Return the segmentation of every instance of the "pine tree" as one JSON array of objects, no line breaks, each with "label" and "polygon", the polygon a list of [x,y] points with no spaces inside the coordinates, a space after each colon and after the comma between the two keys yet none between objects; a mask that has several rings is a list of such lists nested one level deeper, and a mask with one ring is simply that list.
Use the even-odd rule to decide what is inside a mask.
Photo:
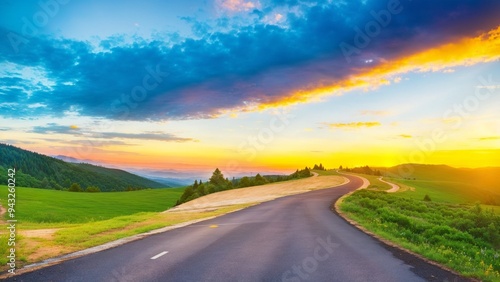
[{"label": "pine tree", "polygon": [[210,183],[215,185],[217,186],[221,186],[225,184],[225,180],[224,176],[218,168],[216,168],[216,169],[213,173],[213,174],[209,180]]}]

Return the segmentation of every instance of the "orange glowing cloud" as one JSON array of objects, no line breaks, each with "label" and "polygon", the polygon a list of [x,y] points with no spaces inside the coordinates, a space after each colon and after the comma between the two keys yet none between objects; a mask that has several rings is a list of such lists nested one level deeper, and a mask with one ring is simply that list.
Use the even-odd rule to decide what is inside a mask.
[{"label": "orange glowing cloud", "polygon": [[367,68],[345,79],[328,84],[324,84],[315,88],[301,89],[296,91],[285,97],[281,97],[275,100],[266,101],[258,106],[257,108],[261,110],[268,108],[280,106],[284,106],[313,101],[317,101],[326,96],[337,95],[341,95],[346,92],[356,89],[362,89],[369,90],[393,83],[398,83],[401,79],[400,75],[411,72],[435,72],[439,71],[448,72],[455,67],[472,65],[496,61],[500,59],[500,25],[496,28],[476,37],[472,37],[462,38],[455,41],[444,44],[411,54],[407,54],[389,61],[385,61],[371,68]]},{"label": "orange glowing cloud", "polygon": [[352,128],[371,127],[379,126],[381,125],[380,122],[351,122],[349,123],[328,123],[326,124],[328,127],[333,129],[338,128]]},{"label": "orange glowing cloud", "polygon": [[247,11],[262,7],[259,1],[255,1],[235,0],[218,0],[217,2],[218,6],[226,10],[232,11],[234,12]]}]

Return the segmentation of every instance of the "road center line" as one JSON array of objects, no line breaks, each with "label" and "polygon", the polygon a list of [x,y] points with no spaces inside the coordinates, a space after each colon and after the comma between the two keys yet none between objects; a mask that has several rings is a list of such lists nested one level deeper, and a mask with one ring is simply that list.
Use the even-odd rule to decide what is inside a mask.
[{"label": "road center line", "polygon": [[162,252],[150,258],[153,260],[154,260],[168,253],[168,251],[163,251],[165,252]]}]

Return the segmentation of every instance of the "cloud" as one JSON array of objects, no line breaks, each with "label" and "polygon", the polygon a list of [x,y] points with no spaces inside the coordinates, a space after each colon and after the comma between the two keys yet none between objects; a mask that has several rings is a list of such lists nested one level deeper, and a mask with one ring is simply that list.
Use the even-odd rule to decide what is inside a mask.
[{"label": "cloud", "polygon": [[236,0],[216,0],[216,5],[221,8],[227,10],[234,12],[248,11],[250,10],[259,9],[261,8],[261,4],[258,0],[254,1]]},{"label": "cloud", "polygon": [[500,89],[500,85],[480,85],[478,86],[475,87],[481,89],[486,89],[493,90]]},{"label": "cloud", "polygon": [[490,136],[486,137],[482,137],[478,139],[481,141],[489,141],[496,140],[500,140],[500,136]]},{"label": "cloud", "polygon": [[106,132],[102,133],[95,134],[100,138],[109,139],[127,139],[146,140],[150,140],[170,142],[182,142],[197,141],[191,138],[186,138],[178,137],[172,134],[167,133],[157,132],[133,133],[119,133]]},{"label": "cloud", "polygon": [[45,134],[66,134],[77,135],[81,135],[81,133],[78,128],[73,128],[73,126],[60,125],[55,123],[50,123],[45,126],[34,126],[30,132],[34,133]]},{"label": "cloud", "polygon": [[374,121],[376,122],[359,122],[339,123],[325,123],[328,127],[332,129],[339,128],[357,128],[368,127],[366,128],[372,127],[381,126],[381,124],[382,123]]},{"label": "cloud", "polygon": [[378,110],[363,110],[362,112],[361,110],[361,115],[366,116],[386,116],[390,113],[388,111]]},{"label": "cloud", "polygon": [[[356,34],[355,27],[363,27],[374,18],[371,12],[386,9],[387,1],[331,1],[318,5],[311,1],[276,0],[263,2],[245,0],[219,1],[225,7],[238,11],[253,10],[252,18],[245,20],[222,17],[219,22],[228,21],[224,28],[207,26],[207,22],[194,22],[197,37],[172,42],[168,37],[146,40],[135,36],[131,44],[120,36],[103,39],[97,47],[91,43],[64,38],[34,37],[15,54],[9,40],[0,40],[0,64],[9,64],[8,71],[2,72],[0,77],[0,116],[18,118],[29,117],[60,116],[67,112],[93,117],[128,120],[160,120],[213,118],[230,111],[250,111],[317,100],[324,95],[339,95],[356,88],[371,88],[397,81],[397,77],[408,72],[439,71],[457,66],[496,61],[499,57],[500,28],[497,19],[500,2],[491,0],[479,1],[403,1],[403,12],[393,16],[391,21],[370,44],[351,57],[351,62],[347,62],[339,46],[341,42],[352,44]],[[284,26],[270,25],[259,20],[279,13]],[[10,34],[10,30],[1,29],[1,34]],[[33,75],[22,75],[28,71]]]},{"label": "cloud", "polygon": [[36,144],[36,142],[24,140],[5,139],[2,139],[0,143],[14,145],[29,145]]},{"label": "cloud", "polygon": [[[190,138],[179,137],[173,134],[156,131],[137,133],[106,132],[91,132],[83,130],[74,125],[67,126],[54,123],[50,123],[45,126],[36,126],[31,129],[30,133],[47,134],[67,134],[80,137],[84,137],[88,140],[99,139],[120,139],[143,140],[148,140],[170,142],[197,142],[197,140]],[[97,143],[104,143],[108,145],[113,145],[113,144],[106,141],[99,140]],[[87,141],[78,140],[74,142],[85,142]],[[125,144],[115,143],[114,145],[123,145]]]},{"label": "cloud", "polygon": [[412,135],[405,134],[402,134],[398,135],[399,137],[404,138],[409,138],[407,139],[412,138]]},{"label": "cloud", "polygon": [[[104,140],[100,140],[97,142],[92,141],[88,140],[71,140],[73,141],[64,142],[62,143],[67,143],[72,145],[89,146],[89,145],[93,147],[94,148],[98,147],[119,146],[133,146],[137,144],[134,144],[121,141],[115,141],[117,140],[112,141]],[[61,142],[60,140],[57,142]]]}]

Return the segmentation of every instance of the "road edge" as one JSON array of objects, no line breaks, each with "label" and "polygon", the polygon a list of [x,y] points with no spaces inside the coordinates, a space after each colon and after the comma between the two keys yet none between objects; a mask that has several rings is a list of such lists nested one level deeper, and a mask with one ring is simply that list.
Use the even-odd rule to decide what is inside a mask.
[{"label": "road edge", "polygon": [[[388,246],[396,249],[418,258],[445,271],[447,271],[455,275],[471,281],[478,282],[482,281],[474,278],[466,277],[454,270],[446,266],[434,261],[427,258],[419,254],[405,248],[372,232],[364,227],[354,220],[350,218],[344,213],[340,209],[340,205],[343,201],[346,198],[356,191],[363,188],[359,188],[356,190],[348,193],[342,196],[332,203],[330,208],[333,212],[344,220],[352,226],[356,228],[364,233],[377,240],[381,243]],[[349,174],[350,176],[357,177],[363,179],[365,178],[355,175]]]}]

